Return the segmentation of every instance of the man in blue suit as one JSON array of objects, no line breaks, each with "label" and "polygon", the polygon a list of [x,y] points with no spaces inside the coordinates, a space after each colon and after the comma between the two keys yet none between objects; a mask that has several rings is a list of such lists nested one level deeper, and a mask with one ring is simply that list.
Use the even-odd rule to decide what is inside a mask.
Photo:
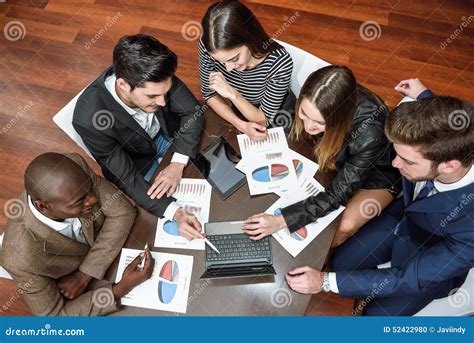
[{"label": "man in blue suit", "polygon": [[[332,273],[323,273],[308,267],[301,267],[289,272],[286,277],[291,288],[302,293],[336,292],[343,296],[361,297],[364,301],[363,315],[413,315],[433,300],[453,293],[463,282],[470,268],[474,267],[474,155],[473,105],[451,97],[435,96],[416,79],[401,81],[396,90],[419,100],[415,102],[401,104],[387,117],[385,130],[397,153],[397,157],[392,162],[400,171],[403,177],[403,196],[395,201],[376,218],[371,221],[335,251],[330,261]],[[391,261],[390,268],[380,269],[376,266]]]}]

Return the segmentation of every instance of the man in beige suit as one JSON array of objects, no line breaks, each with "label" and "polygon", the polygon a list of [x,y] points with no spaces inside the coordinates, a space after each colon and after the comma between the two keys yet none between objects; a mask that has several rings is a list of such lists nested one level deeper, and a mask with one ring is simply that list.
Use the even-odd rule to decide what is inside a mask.
[{"label": "man in beige suit", "polygon": [[[63,155],[55,153],[46,153],[35,158],[28,167],[25,173],[25,190],[21,193],[20,200],[24,206],[22,216],[10,219],[6,227],[1,255],[2,265],[13,277],[33,314],[38,315],[104,315],[117,310],[117,301],[133,288],[151,276],[154,262],[149,251],[139,256],[127,267],[120,282],[88,291],[89,287],[94,279],[101,280],[109,267],[120,251],[130,232],[136,216],[136,210],[119,190],[109,182],[95,174],[78,154]],[[138,266],[144,257],[145,263],[143,270]]]}]

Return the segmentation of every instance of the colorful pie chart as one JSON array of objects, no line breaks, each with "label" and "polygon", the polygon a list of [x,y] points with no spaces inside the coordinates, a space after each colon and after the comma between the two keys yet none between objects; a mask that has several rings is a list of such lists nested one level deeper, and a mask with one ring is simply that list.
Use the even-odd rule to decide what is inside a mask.
[{"label": "colorful pie chart", "polygon": [[271,164],[273,165],[261,167],[256,169],[252,172],[252,176],[255,181],[262,182],[280,181],[289,175],[289,170],[286,165],[278,164]]},{"label": "colorful pie chart", "polygon": [[302,161],[295,159],[294,158],[293,163],[294,167],[296,172],[296,174],[298,178],[301,176],[303,169],[303,165]]},{"label": "colorful pie chart", "polygon": [[307,231],[306,227],[303,227],[290,234],[290,236],[294,239],[298,241],[300,241],[304,240],[307,236]]},{"label": "colorful pie chart", "polygon": [[171,221],[169,220],[165,222],[163,226],[163,231],[164,231],[169,234],[175,236],[179,236],[179,229],[178,225],[175,221]]},{"label": "colorful pie chart", "polygon": [[177,262],[172,260],[168,260],[170,261],[165,262],[159,274],[160,280],[158,283],[158,295],[159,299],[162,303],[166,304],[170,303],[173,299],[175,297],[179,279],[179,270]]},{"label": "colorful pie chart", "polygon": [[[307,236],[307,231],[306,227],[303,227],[292,233],[290,233],[290,236],[294,239],[298,241],[300,241],[304,240]],[[281,215],[282,213],[280,208],[279,208],[274,211],[274,215]]]}]

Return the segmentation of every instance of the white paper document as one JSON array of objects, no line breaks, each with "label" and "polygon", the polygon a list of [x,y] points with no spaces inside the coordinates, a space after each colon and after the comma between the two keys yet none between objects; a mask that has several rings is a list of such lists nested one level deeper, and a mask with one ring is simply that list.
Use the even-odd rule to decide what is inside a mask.
[{"label": "white paper document", "polygon": [[[306,179],[313,179],[314,176],[319,168],[319,165],[302,155],[295,151],[290,149],[290,152],[292,160],[293,166],[295,170],[298,181],[298,188],[302,188],[304,183]],[[285,194],[292,193],[290,192],[296,189],[295,188],[285,191],[276,191],[275,193],[280,196],[288,196]]]},{"label": "white paper document", "polygon": [[[272,235],[294,258],[335,219],[345,208],[342,206],[327,215],[318,219],[316,222],[309,224],[292,233],[291,234],[287,228],[282,229]],[[325,189],[315,180],[311,178],[303,181],[299,190],[294,192],[289,193],[275,202],[265,213],[276,215],[281,215],[281,209],[315,195]]]},{"label": "white paper document", "polygon": [[288,145],[284,131],[282,127],[275,128],[267,129],[267,138],[264,140],[254,141],[249,138],[246,134],[237,135],[237,138],[242,157],[245,159],[248,153],[255,152],[263,152],[263,153],[271,151],[282,151],[288,149]]},{"label": "white paper document", "polygon": [[[186,313],[193,263],[193,256],[153,252],[151,253],[155,261],[152,277],[136,287],[121,299],[122,305],[174,312]],[[120,281],[124,270],[131,261],[143,251],[139,250],[123,248],[121,254],[117,273],[116,282]]]},{"label": "white paper document", "polygon": [[246,134],[238,135],[237,137],[242,156],[242,160],[236,167],[246,174],[250,195],[283,192],[298,186],[298,179],[295,169],[293,165],[292,156],[282,127],[274,128],[268,130],[266,139],[261,141],[252,141]]},{"label": "white paper document", "polygon": [[[205,179],[195,179],[183,178],[172,196],[177,199],[177,203],[181,205],[187,211],[195,215],[202,225],[208,222],[209,218],[212,187]],[[205,244],[203,239],[196,239],[189,241],[179,235],[178,226],[176,222],[163,218],[159,218],[157,224],[154,246],[158,247],[192,249],[201,250],[205,250]]]}]

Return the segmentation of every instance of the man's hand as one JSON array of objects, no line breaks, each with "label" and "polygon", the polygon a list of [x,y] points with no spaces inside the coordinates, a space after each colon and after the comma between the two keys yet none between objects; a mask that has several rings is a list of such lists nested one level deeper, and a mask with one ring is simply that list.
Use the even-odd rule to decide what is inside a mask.
[{"label": "man's hand", "polygon": [[314,294],[320,292],[323,281],[323,273],[308,266],[300,267],[288,272],[285,276],[286,280],[288,284],[294,291],[305,294]]},{"label": "man's hand", "polygon": [[281,229],[286,227],[286,223],[283,216],[275,216],[263,213],[260,213],[247,218],[244,222],[242,229],[246,234],[250,235],[252,240],[259,240],[266,236],[273,234]]},{"label": "man's hand", "polygon": [[154,180],[147,193],[150,197],[152,199],[158,198],[159,199],[166,194],[169,198],[173,194],[177,187],[182,177],[183,170],[185,166],[184,164],[172,162],[158,174]]},{"label": "man's hand", "polygon": [[202,230],[202,226],[198,220],[193,214],[186,212],[183,208],[179,208],[176,212],[173,219],[177,222],[179,229],[179,234],[188,240],[191,240],[197,238],[204,238],[204,236],[201,232]]},{"label": "man's hand", "polygon": [[[113,285],[112,290],[114,294],[115,299],[119,299],[129,293],[132,289],[151,277],[153,270],[155,262],[151,254],[149,249],[145,249],[145,253],[139,254],[125,269],[122,275],[121,281],[118,283]],[[139,268],[139,264],[140,264],[143,258],[145,258],[144,269]]]},{"label": "man's hand", "polygon": [[221,72],[211,72],[209,76],[209,88],[214,91],[216,92],[222,97],[226,99],[231,99],[229,100],[235,99],[235,95],[236,90],[227,82],[225,78]]},{"label": "man's hand", "polygon": [[395,87],[395,90],[401,93],[414,99],[418,99],[416,98],[424,91],[428,89],[421,83],[418,78],[414,79],[409,79],[400,81]]},{"label": "man's hand", "polygon": [[267,131],[266,127],[257,123],[253,122],[248,122],[242,121],[238,128],[240,131],[248,135],[251,140],[255,141],[262,140],[266,139],[267,135]]},{"label": "man's hand", "polygon": [[70,300],[74,299],[79,296],[83,294],[92,280],[93,279],[90,275],[85,274],[79,270],[76,271],[64,276],[58,280],[57,284],[61,294],[66,298]]}]

